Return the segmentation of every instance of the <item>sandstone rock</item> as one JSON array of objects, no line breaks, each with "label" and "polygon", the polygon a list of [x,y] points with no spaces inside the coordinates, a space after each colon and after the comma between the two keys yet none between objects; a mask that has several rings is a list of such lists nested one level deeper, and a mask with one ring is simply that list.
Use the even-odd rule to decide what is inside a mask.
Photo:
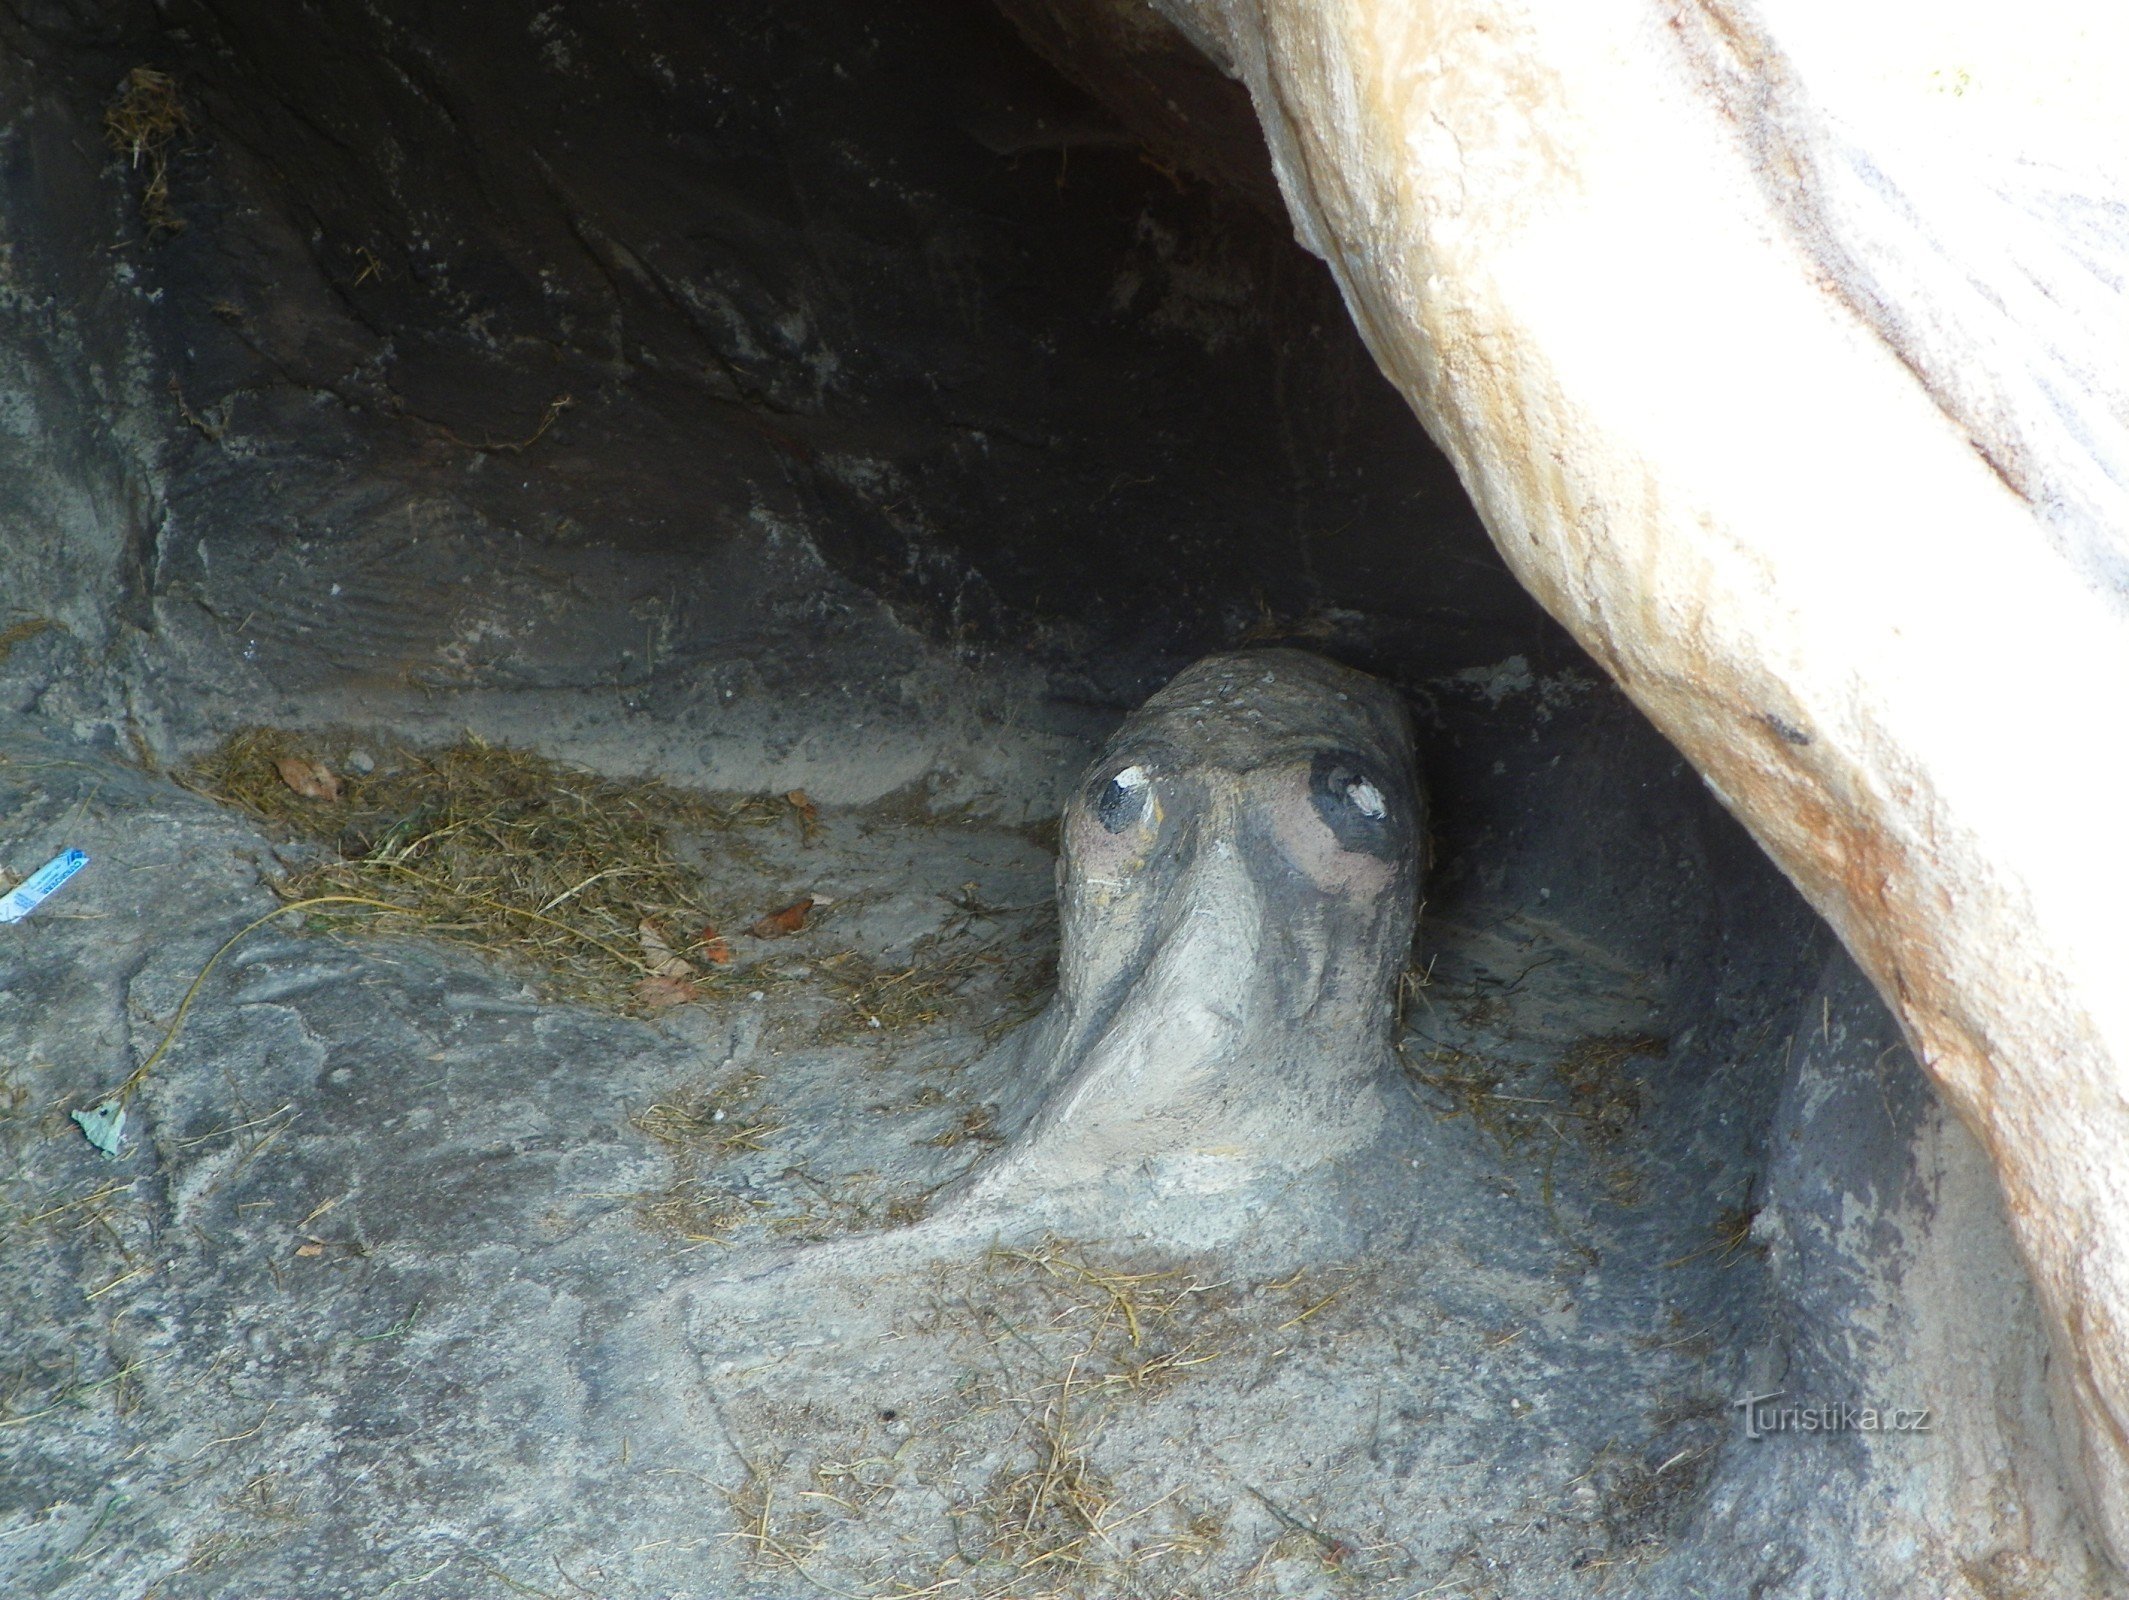
[{"label": "sandstone rock", "polygon": [[2107,848],[2126,775],[2123,742],[2082,707],[2129,677],[2121,544],[2129,421],[2121,373],[2122,109],[2101,24],[2062,4],[2021,18],[1763,16],[1751,6],[1602,5],[1166,0],[1163,11],[1251,89],[1299,237],[1329,262],[1375,355],[1452,459],[1512,568],[1673,740],[1835,928],[1894,1010],[1934,1081],[1991,1154],[2053,1338],[2058,1402],[2087,1503],[2118,1558],[2129,1557],[2129,1011],[2125,858]]},{"label": "sandstone rock", "polygon": [[1057,994],[1046,1011],[1005,1044],[1027,1129],[1014,1147],[976,1175],[957,1209],[1051,1222],[1065,1203],[1126,1229],[1196,1244],[1233,1236],[1279,1191],[1288,1210],[1306,1210],[1331,1169],[1383,1142],[1406,1098],[1394,1083],[1394,992],[1410,951],[1424,822],[1407,717],[1397,697],[1374,679],[1297,650],[1267,650],[1214,656],[1187,669],[1123,724],[1066,803],[1058,876],[1063,940]]}]

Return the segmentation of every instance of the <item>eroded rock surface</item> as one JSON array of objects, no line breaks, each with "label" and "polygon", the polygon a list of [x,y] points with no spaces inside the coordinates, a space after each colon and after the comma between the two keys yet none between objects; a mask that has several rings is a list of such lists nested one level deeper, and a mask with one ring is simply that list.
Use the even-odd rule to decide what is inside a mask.
[{"label": "eroded rock surface", "polygon": [[1963,13],[1713,5],[1165,0],[1161,11],[1250,88],[1299,238],[1329,262],[1377,359],[1451,458],[1511,567],[1695,765],[1839,933],[1895,1012],[1930,1075],[1991,1154],[2050,1329],[2068,1459],[2105,1539],[2129,1560],[2129,1102],[2128,871],[2111,839],[2129,754],[2084,703],[2129,678],[2121,538],[2128,488],[2121,298],[2129,239],[2117,20],[2059,3],[2010,21]]},{"label": "eroded rock surface", "polygon": [[[2098,1055],[2035,1077],[2029,1006],[2077,1027],[2033,928],[2112,978],[2116,907],[2086,814],[2119,790],[2077,696],[2120,665],[2089,645],[2086,602],[2003,550],[2074,550],[2075,517],[2005,519],[1999,471],[2074,509],[2105,487],[1988,416],[2029,368],[2014,339],[1964,360],[1986,297],[1919,319],[1899,284],[1939,262],[1882,212],[1864,264],[1831,233],[1884,192],[1850,143],[1809,138],[1813,70],[1764,98],[1764,40],[1662,54],[1667,19],[1301,6],[1177,14],[1258,93],[1307,230],[1529,580],[1796,868],[1835,838],[1819,901],[1884,983],[1883,927],[1940,957],[1952,929],[1974,1025],[2008,1040],[1986,1145],[1942,1116],[1859,975],[1675,756],[1519,589],[1284,230],[1193,180],[1250,165],[1220,81],[1145,79],[1123,127],[1043,72],[974,0],[545,11],[513,22],[396,2],[302,16],[260,3],[55,4],[0,10],[0,414],[0,852],[17,872],[80,845],[93,867],[0,950],[0,1589],[57,1595],[794,1594],[815,1575],[853,1594],[1043,1582],[1011,1530],[1050,1418],[1110,1488],[1111,1561],[1166,1543],[1160,1592],[1832,1594],[2108,1595],[2056,1478],[2042,1305],[2025,1296],[1991,1173],[2075,1105],[2096,1193],[2117,1170]],[[1401,1029],[1415,1160],[1378,1249],[1273,1272],[1249,1246],[1135,1255],[1112,1218],[999,1263],[977,1246],[913,1273],[901,1221],[1035,1108],[995,1041],[1038,988],[1048,864],[1038,828],[1123,709],[1202,651],[1282,637],[1383,673],[1419,717],[1441,855]],[[823,832],[769,857],[759,911],[820,889],[838,905],[717,1014],[683,1006],[653,1026],[556,1007],[449,951],[316,943],[277,923],[217,969],[110,1165],[65,1114],[136,1066],[214,947],[270,905],[273,840],[115,753],[184,754],[252,719],[448,742],[466,728],[617,772],[815,797]],[[1936,1405],[1928,1438],[1740,1440],[1725,1406],[1772,1385],[1813,1401]],[[113,91],[143,64],[173,75],[193,130],[167,154],[172,235],[142,217],[152,171],[105,142]],[[855,1230],[880,1248],[811,1298],[724,1282]],[[1901,856],[1834,824],[1893,815],[1907,851],[1953,777],[1933,909]],[[1997,860],[2059,867],[2031,920],[1963,872],[1982,830]],[[630,1125],[659,1106],[740,1120],[692,1169]],[[1183,1297],[1135,1342],[1076,1264]],[[1787,169],[1841,163],[1841,203],[1751,210]],[[1092,33],[1046,32],[1023,0],[1030,38],[1143,37],[1152,13],[1112,4]],[[2061,1194],[2012,1185],[2022,1229],[2076,1229]],[[2018,257],[2031,242],[1991,199],[1961,229]],[[2106,323],[2039,368],[2072,383],[2108,348]],[[1908,1021],[1951,991],[1902,946]],[[1319,1207],[1344,1162],[1305,1171],[1282,1194]],[[1416,167],[1340,184],[1408,134]],[[1834,292],[1800,287],[1779,238],[1798,238]],[[1985,105],[1946,68],[1940,123]],[[2070,257],[2110,248],[2105,204]]]}]

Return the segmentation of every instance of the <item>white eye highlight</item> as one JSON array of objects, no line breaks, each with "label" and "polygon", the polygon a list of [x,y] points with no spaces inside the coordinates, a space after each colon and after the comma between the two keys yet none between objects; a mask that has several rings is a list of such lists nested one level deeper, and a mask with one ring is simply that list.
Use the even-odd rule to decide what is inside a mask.
[{"label": "white eye highlight", "polygon": [[1120,789],[1127,792],[1134,791],[1145,786],[1150,780],[1148,774],[1142,766],[1134,765],[1124,769],[1116,774],[1111,781]]},{"label": "white eye highlight", "polygon": [[1346,798],[1362,815],[1371,819],[1381,819],[1385,814],[1386,806],[1381,792],[1370,782],[1365,779],[1358,779],[1346,790]]}]

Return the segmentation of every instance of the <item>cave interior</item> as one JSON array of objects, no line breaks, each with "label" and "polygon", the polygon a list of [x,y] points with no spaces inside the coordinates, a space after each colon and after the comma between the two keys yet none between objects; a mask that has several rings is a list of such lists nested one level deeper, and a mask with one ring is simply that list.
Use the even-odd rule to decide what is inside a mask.
[{"label": "cave interior", "polygon": [[[17,875],[74,846],[92,866],[8,938],[0,995],[0,1205],[22,1228],[0,1259],[0,1588],[47,1595],[1456,1593],[1838,1593],[1884,1528],[1965,1527],[1959,1561],[2002,1554],[1948,1513],[1956,1470],[1855,1437],[1785,1451],[1741,1435],[1734,1399],[1773,1389],[1839,1398],[1928,1368],[1887,1252],[1947,1126],[1889,1017],[1836,942],[1683,761],[1508,573],[1448,464],[1371,361],[1324,266],[1293,242],[1241,91],[1200,62],[1185,84],[1202,143],[1156,150],[980,0],[328,6],[247,0],[9,0],[1,9],[0,844]],[[862,1252],[1012,1133],[984,1048],[1043,984],[1057,806],[1122,716],[1197,657],[1271,645],[1311,650],[1381,677],[1411,710],[1431,812],[1423,912],[1399,1011],[1402,1087],[1425,1112],[1402,1225],[1358,1256],[1288,1265],[1151,1256],[1119,1229],[857,1283]],[[471,741],[609,780],[760,801],[746,828],[677,823],[672,849],[736,948],[671,1008],[558,993],[539,970],[389,927],[276,919],[202,966],[340,842],[217,794],[201,762],[257,729],[346,774]],[[1989,1304],[1927,1360],[1976,1363],[2029,1410],[2039,1334],[1984,1192],[1964,1240]],[[105,1157],[73,1121],[165,1040],[185,1024],[129,1103],[131,1135]],[[2091,1578],[2067,1532],[2042,1582],[1986,1593],[2074,1593]],[[735,930],[809,894],[812,920],[776,940]],[[818,1247],[842,1266],[763,1282]]]}]

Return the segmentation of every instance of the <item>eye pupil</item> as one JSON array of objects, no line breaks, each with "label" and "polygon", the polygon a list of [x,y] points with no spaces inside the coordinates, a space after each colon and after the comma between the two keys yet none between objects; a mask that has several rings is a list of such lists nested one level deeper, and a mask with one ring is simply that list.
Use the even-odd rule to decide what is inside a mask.
[{"label": "eye pupil", "polygon": [[1367,765],[1347,752],[1326,752],[1318,754],[1312,762],[1311,787],[1314,810],[1344,848],[1381,855],[1395,847],[1403,825],[1391,817],[1390,792],[1370,774]]},{"label": "eye pupil", "polygon": [[1116,833],[1138,816],[1141,808],[1141,793],[1151,781],[1144,768],[1134,765],[1119,772],[1102,785],[1095,800],[1095,813],[1107,832]]}]

